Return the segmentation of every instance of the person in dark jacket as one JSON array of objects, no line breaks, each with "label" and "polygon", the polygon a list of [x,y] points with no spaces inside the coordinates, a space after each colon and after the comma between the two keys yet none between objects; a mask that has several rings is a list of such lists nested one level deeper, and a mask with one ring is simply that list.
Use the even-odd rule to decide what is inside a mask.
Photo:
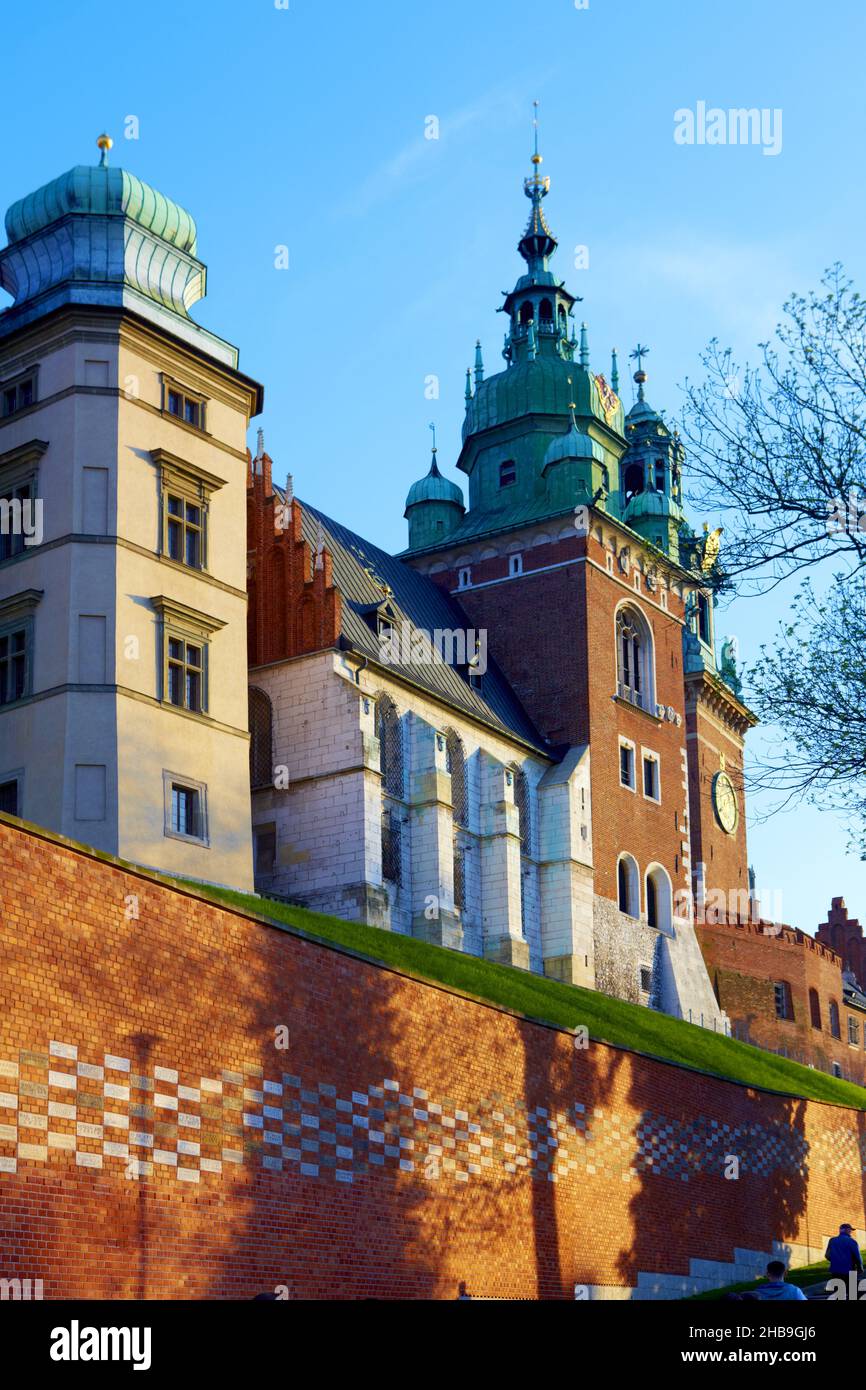
[{"label": "person in dark jacket", "polygon": [[846,1277],[853,1269],[863,1274],[863,1264],[859,1246],[852,1236],[852,1226],[848,1223],[841,1223],[838,1234],[829,1240],[825,1254],[830,1264],[830,1277]]}]

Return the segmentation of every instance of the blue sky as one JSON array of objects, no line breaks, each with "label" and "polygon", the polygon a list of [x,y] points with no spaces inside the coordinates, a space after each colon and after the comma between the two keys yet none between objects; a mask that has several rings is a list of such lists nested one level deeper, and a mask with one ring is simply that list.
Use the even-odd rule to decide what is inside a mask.
[{"label": "blue sky", "polygon": [[[403,548],[405,492],[428,465],[431,419],[437,422],[440,464],[448,471],[459,447],[465,369],[480,336],[488,372],[501,368],[502,319],[494,312],[523,266],[515,250],[527,214],[520,182],[529,168],[531,101],[541,102],[541,148],[552,185],[546,213],[561,246],[553,267],[582,298],[594,368],[607,371],[612,345],[624,363],[637,340],[650,344],[648,399],[675,415],[685,377],[700,375],[698,353],[714,334],[744,358],[772,331],[787,293],[815,287],[825,266],[839,259],[863,289],[865,186],[860,176],[866,10],[860,0],[731,0],[685,4],[678,0],[593,0],[582,10],[571,0],[436,0],[289,0],[285,10],[268,0],[150,0],[145,8],[52,0],[4,15],[6,138],[0,192],[4,206],[72,165],[96,160],[95,137],[105,128],[115,139],[114,159],[190,209],[199,224],[199,252],[209,267],[209,295],[194,316],[241,348],[241,368],[266,384],[265,438],[280,480],[291,470],[298,493],[389,549]],[[812,931],[835,893],[866,918],[866,865],[847,854],[844,827],[830,814],[803,809],[766,821],[750,817],[750,854],[762,886],[782,893],[785,919]],[[711,106],[782,108],[783,145],[776,158],[755,147],[679,146],[673,140],[674,112],[703,100]],[[718,618],[719,631],[737,633],[747,662],[784,608],[783,597],[739,602]],[[589,247],[589,269],[573,269],[575,246]],[[289,248],[289,270],[275,270],[275,246]],[[139,139],[124,139],[126,117],[138,117]],[[439,118],[439,140],[424,139],[428,116]],[[429,376],[439,377],[439,399],[424,397]]]}]

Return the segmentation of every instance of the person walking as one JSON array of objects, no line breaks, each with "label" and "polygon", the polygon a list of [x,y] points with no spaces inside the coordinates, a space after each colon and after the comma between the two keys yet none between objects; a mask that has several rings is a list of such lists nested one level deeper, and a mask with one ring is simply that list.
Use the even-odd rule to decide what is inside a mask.
[{"label": "person walking", "polygon": [[829,1240],[825,1253],[830,1265],[830,1276],[846,1278],[852,1270],[857,1270],[859,1274],[863,1274],[863,1262],[859,1246],[852,1236],[853,1227],[847,1222],[840,1225],[838,1234]]}]

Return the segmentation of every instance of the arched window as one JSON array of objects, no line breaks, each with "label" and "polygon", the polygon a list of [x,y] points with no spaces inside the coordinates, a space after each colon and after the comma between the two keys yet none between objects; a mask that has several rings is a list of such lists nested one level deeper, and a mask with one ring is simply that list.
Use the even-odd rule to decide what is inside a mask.
[{"label": "arched window", "polygon": [[249,687],[249,728],[251,737],[249,750],[251,787],[255,789],[272,785],[273,779],[272,726],[273,722],[271,701],[265,692],[255,687]]},{"label": "arched window", "polygon": [[517,765],[512,765],[512,771],[514,779],[514,799],[518,814],[519,831],[522,855],[529,856],[531,852],[531,827],[529,786],[526,774]]},{"label": "arched window", "polygon": [[453,820],[455,825],[466,828],[469,823],[468,793],[465,754],[461,738],[452,728],[446,731],[446,765],[451,778]]},{"label": "arched window", "polygon": [[392,796],[403,797],[404,785],[402,726],[397,709],[390,697],[382,694],[377,701],[376,714],[376,730],[380,746],[380,766],[383,782],[383,789]]},{"label": "arched window", "polygon": [[617,610],[616,621],[617,668],[617,695],[646,710],[652,712],[654,705],[654,678],[652,654],[652,637],[650,627],[640,610],[630,605],[624,605]]},{"label": "arched window", "polygon": [[643,468],[642,464],[634,463],[626,468],[623,480],[623,487],[626,503],[644,490],[645,481]]},{"label": "arched window", "polygon": [[647,920],[650,927],[668,934],[672,933],[672,888],[670,879],[666,871],[661,865],[653,864],[648,867],[645,881]]},{"label": "arched window", "polygon": [[549,299],[545,298],[541,300],[539,311],[539,319],[544,322],[554,323],[554,313],[552,304]]},{"label": "arched window", "polygon": [[837,1039],[841,1038],[840,1016],[838,1003],[831,999],[829,1003],[829,1023],[831,1035]]},{"label": "arched window", "polygon": [[821,1012],[818,991],[814,988],[810,988],[809,993],[809,1002],[811,1025],[814,1029],[821,1030],[822,1026]]},{"label": "arched window", "polygon": [[522,305],[520,311],[520,322],[525,325],[534,319],[534,308],[531,301],[525,301]]},{"label": "arched window", "polygon": [[639,879],[637,865],[634,859],[629,854],[622,854],[619,859],[617,868],[618,900],[619,910],[625,914],[635,918],[639,917],[640,911]]}]

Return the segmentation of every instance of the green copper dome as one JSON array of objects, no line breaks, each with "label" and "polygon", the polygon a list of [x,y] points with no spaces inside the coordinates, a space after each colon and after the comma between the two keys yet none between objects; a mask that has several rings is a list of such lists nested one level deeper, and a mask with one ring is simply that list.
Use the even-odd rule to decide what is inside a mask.
[{"label": "green copper dome", "polygon": [[13,204],[6,213],[5,226],[10,245],[26,238],[56,222],[68,214],[122,215],[179,250],[193,256],[196,252],[196,225],[189,213],[135,176],[120,168],[99,165],[75,167]]},{"label": "green copper dome", "polygon": [[602,446],[588,435],[579,431],[573,421],[568,431],[554,438],[548,447],[544,459],[544,471],[556,463],[574,459],[595,459],[604,464],[605,454]]},{"label": "green copper dome", "polygon": [[465,507],[462,489],[457,484],[444,477],[439,471],[434,451],[430,469],[426,476],[412,484],[406,500],[406,508],[425,502],[443,502],[455,504],[461,508]]}]

